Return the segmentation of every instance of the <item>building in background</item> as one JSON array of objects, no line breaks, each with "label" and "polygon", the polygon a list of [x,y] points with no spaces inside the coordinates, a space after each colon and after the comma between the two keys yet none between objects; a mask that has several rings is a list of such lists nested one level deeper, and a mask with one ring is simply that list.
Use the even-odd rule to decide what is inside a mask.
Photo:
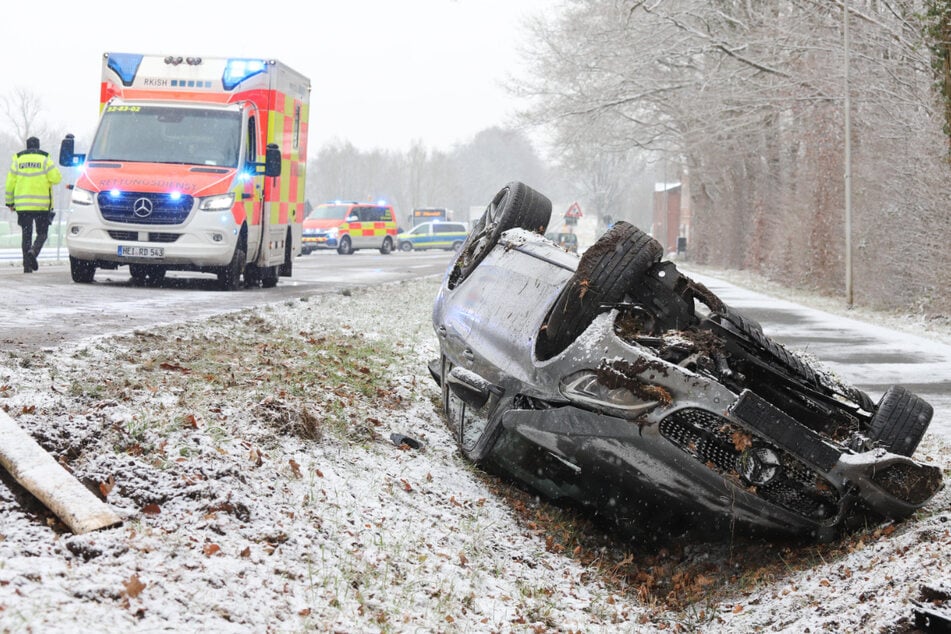
[{"label": "building in background", "polygon": [[690,207],[689,187],[686,179],[676,182],[660,182],[655,184],[653,207],[653,216],[651,232],[652,236],[662,244],[667,255],[675,254],[679,256],[684,256],[689,248],[692,226],[692,213]]}]

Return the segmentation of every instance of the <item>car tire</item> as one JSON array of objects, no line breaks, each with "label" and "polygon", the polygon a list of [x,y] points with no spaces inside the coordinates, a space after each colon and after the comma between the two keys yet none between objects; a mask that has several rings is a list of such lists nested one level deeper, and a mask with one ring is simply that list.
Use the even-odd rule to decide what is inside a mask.
[{"label": "car tire", "polygon": [[494,197],[461,246],[449,276],[448,283],[450,289],[454,288],[468,277],[496,245],[502,233],[513,228],[520,228],[544,234],[551,216],[551,202],[548,198],[521,182],[512,181],[500,190]]},{"label": "car tire", "polygon": [[137,285],[142,285],[154,287],[159,286],[165,278],[166,270],[164,267],[153,265],[130,264],[130,275],[133,281]]},{"label": "car tire", "polygon": [[[285,249],[284,262],[277,267],[276,276],[291,277],[293,273],[293,243],[290,229],[289,228],[285,241]],[[275,278],[275,286],[276,284],[276,277]]]},{"label": "car tire", "polygon": [[451,250],[454,252],[458,252],[461,248],[463,244],[463,242],[461,241],[457,241],[452,244]]},{"label": "car tire", "polygon": [[388,255],[392,253],[393,249],[393,243],[390,237],[386,237],[384,240],[382,245],[380,249],[380,253],[384,255]]},{"label": "car tire", "polygon": [[73,282],[78,283],[91,283],[94,279],[96,268],[95,264],[89,261],[83,260],[70,256],[70,271]]},{"label": "car tire", "polygon": [[904,387],[895,385],[889,388],[883,395],[869,424],[869,436],[876,445],[884,448],[893,453],[911,457],[928,428],[933,415],[933,409],[931,405]]},{"label": "car tire", "polygon": [[401,243],[399,247],[401,251],[406,252],[410,252],[414,249],[412,243],[405,241]]},{"label": "car tire", "polygon": [[239,289],[240,285],[241,276],[245,267],[246,253],[242,245],[237,244],[230,263],[221,269],[217,275],[220,289],[226,291],[234,291]]},{"label": "car tire", "polygon": [[343,255],[349,255],[353,254],[352,244],[349,236],[344,236],[340,241],[337,250],[338,254]]},{"label": "car tire", "polygon": [[588,327],[605,305],[617,304],[623,300],[629,288],[640,282],[651,267],[660,260],[663,254],[663,247],[655,239],[627,222],[619,221],[601,237],[581,258],[575,272],[565,285],[554,304],[538,339],[537,354],[542,359],[550,358],[564,350]]}]

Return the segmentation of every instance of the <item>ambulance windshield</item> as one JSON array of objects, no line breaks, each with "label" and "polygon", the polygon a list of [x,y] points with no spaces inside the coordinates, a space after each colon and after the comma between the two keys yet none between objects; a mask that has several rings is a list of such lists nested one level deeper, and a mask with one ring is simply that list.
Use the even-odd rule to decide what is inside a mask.
[{"label": "ambulance windshield", "polygon": [[237,111],[212,110],[164,106],[109,105],[105,108],[101,122],[87,160],[106,161],[168,163],[234,167],[238,166],[241,129],[241,114]]},{"label": "ambulance windshield", "polygon": [[351,207],[351,205],[343,204],[345,205],[320,205],[313,209],[308,216],[308,219],[324,219],[343,220],[345,217],[347,212]]}]

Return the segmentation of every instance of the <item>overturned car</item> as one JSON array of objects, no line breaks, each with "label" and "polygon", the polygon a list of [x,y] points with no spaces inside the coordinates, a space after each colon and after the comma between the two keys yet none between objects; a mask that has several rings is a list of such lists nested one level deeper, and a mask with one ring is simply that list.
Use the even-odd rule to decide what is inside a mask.
[{"label": "overturned car", "polygon": [[665,524],[676,529],[771,531],[829,539],[856,520],[906,517],[922,506],[943,486],[940,468],[911,459],[932,418],[932,406],[901,386],[891,386],[877,403],[813,361],[769,339],[757,323],[741,315],[662,258],[661,244],[635,227],[620,221],[579,258],[543,237],[552,203],[526,185],[513,181],[496,194],[449,267],[434,304],[433,319],[441,356],[430,363],[430,372],[441,388],[445,416],[464,455],[484,468],[512,478],[548,497],[590,508],[636,534],[641,527]]}]

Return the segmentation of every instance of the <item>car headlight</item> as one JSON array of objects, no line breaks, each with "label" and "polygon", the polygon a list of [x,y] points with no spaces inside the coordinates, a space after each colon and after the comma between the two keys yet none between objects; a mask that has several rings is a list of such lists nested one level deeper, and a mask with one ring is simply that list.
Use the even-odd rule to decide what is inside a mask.
[{"label": "car headlight", "polygon": [[655,400],[636,393],[627,387],[619,385],[614,381],[605,380],[603,374],[592,370],[582,370],[563,379],[560,386],[563,395],[573,403],[588,409],[594,409],[625,418],[631,418],[647,412],[659,405],[662,399]]},{"label": "car headlight", "polygon": [[312,236],[317,234],[319,230],[312,228],[305,228],[301,231],[303,235]]},{"label": "car headlight", "polygon": [[92,205],[94,201],[95,195],[92,191],[79,188],[74,188],[72,192],[71,201],[73,205],[85,206]]},{"label": "car headlight", "polygon": [[231,193],[224,194],[206,197],[201,199],[198,208],[203,211],[215,211],[230,210],[234,203],[234,194]]}]

